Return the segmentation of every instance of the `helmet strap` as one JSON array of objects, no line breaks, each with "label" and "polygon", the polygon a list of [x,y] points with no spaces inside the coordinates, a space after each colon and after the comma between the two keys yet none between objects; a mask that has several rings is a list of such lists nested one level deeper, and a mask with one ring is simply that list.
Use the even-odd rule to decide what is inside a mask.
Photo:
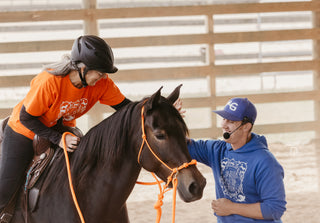
[{"label": "helmet strap", "polygon": [[78,73],[82,83],[83,87],[87,87],[88,85],[86,81],[85,76],[86,75],[88,71],[87,67],[86,66],[82,74],[81,69],[78,69]]}]

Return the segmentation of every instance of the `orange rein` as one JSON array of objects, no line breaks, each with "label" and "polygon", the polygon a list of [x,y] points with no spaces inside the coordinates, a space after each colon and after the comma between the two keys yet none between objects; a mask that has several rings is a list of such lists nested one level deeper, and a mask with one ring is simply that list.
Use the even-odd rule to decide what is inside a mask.
[{"label": "orange rein", "polygon": [[67,167],[67,171],[68,175],[69,186],[73,200],[74,203],[78,213],[79,217],[81,221],[81,223],[85,223],[85,221],[78,203],[75,193],[72,181],[71,171],[70,164],[68,156],[67,148],[66,143],[66,135],[68,134],[74,136],[72,133],[68,132],[64,132],[62,136],[63,142],[63,147],[66,163]]},{"label": "orange rein", "polygon": [[164,181],[159,181],[156,176],[152,171],[151,175],[155,178],[156,182],[150,183],[146,183],[137,181],[138,184],[149,185],[153,185],[158,184],[159,189],[160,193],[158,195],[158,200],[153,207],[157,210],[157,214],[156,223],[159,223],[161,218],[161,214],[162,212],[161,207],[163,204],[164,193],[165,193],[171,189],[167,187],[169,186],[170,182],[172,182],[173,188],[173,194],[172,215],[172,223],[176,222],[175,221],[175,217],[176,197],[176,193],[178,182],[177,176],[180,170],[186,168],[191,165],[196,165],[196,160],[191,160],[191,162],[182,164],[182,165],[177,168],[171,168],[158,157],[152,149],[147,140],[145,132],[144,123],[144,105],[141,110],[141,120],[142,138],[142,142],[138,155],[138,162],[140,165],[140,159],[141,153],[144,145],[145,143],[152,154],[153,154],[155,158],[159,161],[167,168],[173,172],[170,175],[167,179],[167,182],[162,189],[161,184]]}]

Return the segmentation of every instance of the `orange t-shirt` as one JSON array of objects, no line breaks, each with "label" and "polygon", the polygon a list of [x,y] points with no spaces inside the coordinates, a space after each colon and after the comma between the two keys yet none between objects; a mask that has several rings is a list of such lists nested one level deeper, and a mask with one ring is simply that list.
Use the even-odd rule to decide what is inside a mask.
[{"label": "orange t-shirt", "polygon": [[20,112],[23,104],[25,107],[27,112],[33,116],[38,116],[40,121],[48,127],[53,127],[62,116],[63,118],[63,123],[68,126],[76,126],[76,119],[86,113],[98,101],[103,104],[110,105],[116,105],[122,102],[125,97],[111,79],[109,78],[99,80],[94,86],[89,86],[79,89],[74,86],[71,82],[68,75],[64,77],[52,75],[46,71],[43,71],[32,80],[30,85],[31,87],[27,95],[19,104],[14,107],[13,112],[8,123],[13,130],[31,139],[34,139],[34,133],[23,125],[20,121]]}]

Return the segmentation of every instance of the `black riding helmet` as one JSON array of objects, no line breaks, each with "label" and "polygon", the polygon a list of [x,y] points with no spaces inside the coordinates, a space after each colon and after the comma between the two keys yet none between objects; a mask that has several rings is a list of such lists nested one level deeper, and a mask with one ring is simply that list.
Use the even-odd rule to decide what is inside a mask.
[{"label": "black riding helmet", "polygon": [[71,55],[71,59],[72,63],[77,64],[81,62],[87,66],[82,76],[80,70],[79,73],[80,77],[84,86],[87,86],[87,84],[84,77],[88,70],[96,70],[105,73],[114,73],[118,71],[118,68],[114,66],[114,58],[113,53],[111,48],[104,40],[99,37],[92,35],[84,35],[86,36],[81,36],[75,40],[72,48]]}]

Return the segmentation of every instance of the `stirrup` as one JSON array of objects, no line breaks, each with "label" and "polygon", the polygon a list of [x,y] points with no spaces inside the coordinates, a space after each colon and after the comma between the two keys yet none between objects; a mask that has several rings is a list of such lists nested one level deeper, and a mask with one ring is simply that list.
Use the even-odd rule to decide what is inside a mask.
[{"label": "stirrup", "polygon": [[2,212],[0,218],[0,223],[8,223],[12,220],[10,219],[14,216],[12,214],[4,212]]}]

